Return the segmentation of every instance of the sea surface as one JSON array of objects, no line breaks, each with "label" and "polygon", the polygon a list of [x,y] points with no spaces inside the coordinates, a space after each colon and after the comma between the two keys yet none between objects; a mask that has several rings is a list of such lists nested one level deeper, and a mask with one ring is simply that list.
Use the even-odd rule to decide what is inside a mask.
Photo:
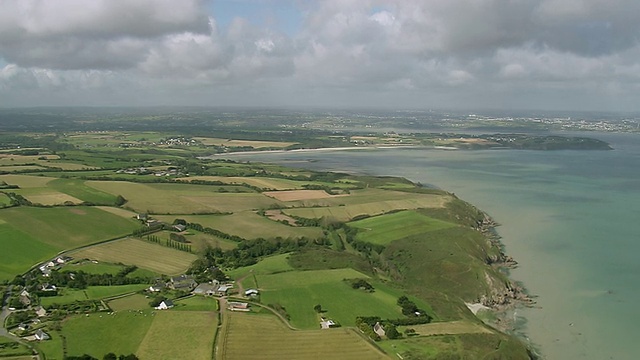
[{"label": "sea surface", "polygon": [[505,246],[505,252],[519,262],[519,267],[511,272],[511,279],[522,282],[537,302],[537,307],[517,309],[512,315],[517,321],[518,331],[547,359],[640,359],[640,135],[628,134],[590,133],[586,135],[608,141],[615,149],[611,151],[535,151],[515,150],[451,151],[424,149],[385,149],[345,151],[293,152],[228,156],[235,160],[267,161],[313,169],[406,177],[413,181],[447,190],[485,211],[501,224],[497,229]]}]

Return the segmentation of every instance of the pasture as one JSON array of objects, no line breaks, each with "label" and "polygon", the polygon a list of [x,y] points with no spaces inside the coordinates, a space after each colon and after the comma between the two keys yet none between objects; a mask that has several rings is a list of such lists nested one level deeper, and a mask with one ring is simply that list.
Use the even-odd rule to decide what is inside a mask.
[{"label": "pasture", "polygon": [[48,188],[54,189],[58,191],[72,196],[85,202],[89,202],[95,204],[109,205],[114,204],[116,200],[116,196],[93,188],[86,185],[84,180],[74,179],[58,179],[51,181],[47,184]]},{"label": "pasture", "polygon": [[150,299],[140,294],[134,294],[132,295],[126,296],[115,299],[108,302],[108,305],[110,309],[116,312],[122,312],[128,310],[135,310],[150,309],[150,304],[149,306]]},{"label": "pasture", "polygon": [[331,270],[295,271],[264,275],[256,275],[258,287],[261,291],[261,302],[265,304],[279,304],[286,308],[293,326],[302,329],[319,329],[319,316],[312,308],[319,303],[326,312],[322,315],[337,321],[344,326],[354,326],[356,316],[379,316],[383,318],[395,318],[402,317],[401,309],[396,303],[398,297],[396,293],[379,284],[373,286],[377,289],[372,293],[352,288],[344,279],[364,278],[369,279],[366,275],[352,269],[337,269]]},{"label": "pasture", "polygon": [[182,359],[204,360],[212,358],[214,337],[217,330],[217,313],[210,311],[171,311],[158,311],[153,318],[151,325],[135,353],[141,359],[167,360]]},{"label": "pasture", "polygon": [[382,353],[356,333],[354,329],[342,328],[323,330],[312,330],[296,331],[288,329],[279,319],[271,315],[251,314],[228,312],[226,316],[227,322],[226,328],[219,340],[219,350],[216,358],[223,360],[247,359],[258,358],[268,360],[294,359],[298,360],[332,358],[337,358],[345,360],[376,359],[389,359],[389,357]]},{"label": "pasture", "polygon": [[208,296],[191,296],[189,297],[183,298],[175,301],[174,304],[175,305],[172,311],[218,311],[218,303],[216,299],[212,297]]},{"label": "pasture", "polygon": [[62,333],[65,337],[68,355],[77,355],[88,354],[100,359],[106,354],[110,352],[121,354],[137,353],[139,346],[147,334],[157,314],[149,308],[148,310],[124,311],[116,312],[110,315],[106,313],[94,313],[87,316],[81,315],[68,318],[62,322]]},{"label": "pasture", "polygon": [[154,214],[185,214],[219,212],[232,212],[262,208],[279,203],[278,201],[257,193],[217,193],[218,186],[181,184],[147,184],[113,181],[90,181],[86,184],[98,190],[115,195],[121,195],[128,200],[127,206],[139,212],[146,212]]},{"label": "pasture", "polygon": [[402,211],[400,212],[377,216],[349,223],[349,225],[360,229],[355,239],[377,244],[385,245],[395,240],[408,236],[427,233],[432,231],[449,228],[457,225],[455,224],[431,218],[413,211]]},{"label": "pasture", "polygon": [[40,208],[36,207],[19,207],[0,210],[0,219],[11,224],[13,228],[29,235],[30,238],[49,245],[59,251],[66,250],[125,235],[140,227],[138,223],[132,219],[126,219],[93,207],[76,206],[70,207]]},{"label": "pasture", "polygon": [[4,193],[0,193],[0,208],[5,207],[11,205],[11,201],[9,197],[5,194]]},{"label": "pasture", "polygon": [[41,303],[44,307],[48,307],[53,304],[65,304],[72,303],[76,301],[91,300],[97,300],[138,291],[148,287],[148,284],[133,284],[129,285],[109,286],[91,286],[84,289],[72,289],[64,288],[59,296],[51,297],[45,297],[41,298]]},{"label": "pasture", "polygon": [[285,191],[276,191],[264,192],[263,194],[267,196],[271,197],[284,202],[306,200],[323,199],[348,196],[349,195],[332,195],[323,190],[287,190]]},{"label": "pasture", "polygon": [[11,174],[5,175],[0,175],[0,180],[12,185],[19,185],[20,189],[31,188],[41,188],[46,187],[48,182],[56,179],[57,178],[25,175]]},{"label": "pasture", "polygon": [[294,270],[294,269],[289,263],[289,258],[290,254],[280,254],[267,257],[262,259],[257,263],[253,265],[245,267],[234,269],[227,272],[230,277],[236,279],[249,274],[258,275],[262,275],[286,272]]},{"label": "pasture", "polygon": [[177,217],[184,219],[188,222],[201,224],[204,227],[209,227],[232,235],[236,235],[247,239],[264,238],[273,238],[277,237],[286,238],[296,238],[305,237],[314,239],[322,236],[322,229],[315,227],[292,227],[263,217],[252,211],[243,211],[228,215],[190,215],[168,216],[155,216],[156,218],[170,223]]},{"label": "pasture", "polygon": [[182,273],[186,270],[197,257],[196,255],[173,249],[157,244],[134,238],[126,238],[82,249],[76,252],[69,254],[76,258],[83,258],[107,262],[117,263],[120,262],[129,265],[135,265],[140,268],[149,270],[159,274],[174,275]]},{"label": "pasture", "polygon": [[[18,229],[11,224],[0,219],[0,239],[2,239],[2,250],[0,253],[0,281],[13,279],[17,275],[26,272],[29,268],[37,263],[44,261],[55,255],[59,251],[58,247],[46,243]],[[0,214],[4,211],[3,209]]]}]

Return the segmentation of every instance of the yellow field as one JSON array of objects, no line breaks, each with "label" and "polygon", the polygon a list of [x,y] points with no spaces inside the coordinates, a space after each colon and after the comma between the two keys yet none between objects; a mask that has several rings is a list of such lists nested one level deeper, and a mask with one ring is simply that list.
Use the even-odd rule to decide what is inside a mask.
[{"label": "yellow field", "polygon": [[155,244],[138,239],[131,238],[127,238],[79,250],[71,255],[75,258],[84,258],[106,262],[116,263],[120,262],[129,265],[135,265],[139,267],[163,274],[172,275],[183,273],[197,257],[196,255]]},{"label": "yellow field", "polygon": [[167,360],[180,359],[207,360],[212,358],[214,336],[217,328],[217,316],[216,312],[194,311],[160,311],[155,314],[153,322],[137,351],[136,355],[141,359]]},{"label": "yellow field", "polygon": [[0,154],[0,165],[17,165],[31,163],[37,163],[40,161],[39,158],[44,158],[54,160],[59,159],[59,155],[22,155],[4,154]]},{"label": "yellow field", "polygon": [[45,169],[47,169],[43,167],[34,165],[19,165],[15,166],[0,166],[0,171],[7,172],[13,172],[29,170],[29,171],[33,171]]},{"label": "yellow field", "polygon": [[212,176],[192,176],[194,177],[181,178],[177,180],[188,181],[198,180],[209,181],[219,181],[228,184],[245,184],[263,189],[284,190],[288,190],[301,188],[303,183],[292,180],[272,178],[256,177],[234,177]]},{"label": "yellow field", "polygon": [[264,141],[242,140],[224,139],[216,138],[198,137],[194,137],[195,140],[199,141],[205,145],[210,146],[242,147],[249,146],[257,149],[270,147],[271,148],[284,148],[298,143],[296,142],[282,142]]},{"label": "yellow field", "polygon": [[263,192],[264,195],[272,197],[281,201],[296,201],[305,200],[322,199],[349,196],[347,195],[333,195],[329,194],[323,190],[291,190],[287,191],[283,191]]},{"label": "yellow field", "polygon": [[144,184],[127,182],[105,181],[86,181],[87,185],[96,189],[116,195],[123,195],[128,201],[126,205],[140,212],[158,213],[185,214],[204,212],[232,212],[264,207],[277,203],[277,201],[258,193],[216,193],[217,186],[178,184]]},{"label": "yellow field", "polygon": [[312,330],[296,331],[288,329],[283,323],[274,316],[268,315],[251,315],[242,313],[229,312],[225,313],[227,323],[224,332],[219,340],[218,359],[227,359],[231,360],[242,359],[321,359],[328,358],[349,360],[354,359],[390,359],[361,337],[352,328],[340,328],[324,330]]},{"label": "yellow field", "polygon": [[334,218],[340,221],[348,221],[359,215],[378,215],[386,213],[390,211],[404,209],[408,210],[422,208],[441,208],[449,201],[449,197],[434,195],[417,195],[413,198],[407,198],[400,200],[390,200],[350,205],[325,207],[307,208],[283,209],[282,212],[289,215],[307,218],[316,218],[327,217]]},{"label": "yellow field", "polygon": [[422,336],[445,335],[451,335],[473,333],[492,333],[492,331],[480,324],[463,321],[452,321],[450,322],[434,323],[415,325],[404,327],[399,327],[398,330],[402,332],[406,328],[411,328],[415,330],[417,335]]},{"label": "yellow field", "polygon": [[96,208],[98,208],[104,211],[120,216],[124,218],[130,218],[134,217],[138,214],[137,213],[124,209],[115,207],[105,206],[96,206]]},{"label": "yellow field", "polygon": [[51,191],[52,192],[46,192],[39,194],[29,195],[25,195],[26,198],[33,203],[37,204],[48,205],[60,205],[66,202],[70,202],[74,204],[79,204],[83,202],[83,201],[72,196],[63,193]]},{"label": "yellow field", "polygon": [[35,176],[23,175],[0,175],[0,180],[12,185],[18,185],[21,189],[28,188],[36,188],[45,187],[48,182],[53,180],[56,178]]}]

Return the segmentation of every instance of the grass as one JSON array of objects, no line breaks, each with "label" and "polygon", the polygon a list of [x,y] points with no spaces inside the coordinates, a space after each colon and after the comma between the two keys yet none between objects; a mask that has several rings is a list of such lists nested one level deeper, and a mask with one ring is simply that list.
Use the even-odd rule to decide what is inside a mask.
[{"label": "grass", "polygon": [[76,258],[84,258],[106,262],[129,264],[161,274],[173,275],[183,273],[197,257],[196,255],[166,247],[135,238],[127,238],[83,249],[70,255]]},{"label": "grass", "polygon": [[85,181],[76,179],[57,179],[48,183],[48,187],[72,196],[86,202],[103,205],[110,205],[115,204],[116,198],[113,194],[107,193],[85,185]]},{"label": "grass", "polygon": [[0,175],[0,180],[12,185],[19,185],[20,189],[29,188],[37,188],[46,187],[48,182],[55,179],[50,177],[31,176],[27,175],[12,175]]},{"label": "grass", "polygon": [[353,188],[355,185],[347,183],[336,183],[316,181],[304,181],[279,178],[261,177],[220,176],[192,176],[194,177],[182,178],[179,180],[188,181],[198,180],[213,181],[218,181],[229,184],[244,184],[256,187],[265,190],[288,190],[303,189],[305,185],[313,185],[326,186],[332,188]]},{"label": "grass", "polygon": [[258,275],[262,275],[278,273],[295,270],[289,263],[290,254],[281,254],[268,257],[261,260],[257,263],[253,265],[231,270],[226,273],[233,278],[238,278],[249,274]]},{"label": "grass", "polygon": [[236,235],[246,239],[265,238],[273,238],[277,237],[286,238],[295,238],[306,237],[312,239],[318,238],[322,236],[322,229],[314,227],[293,227],[271,220],[259,215],[252,211],[243,211],[228,215],[198,215],[164,216],[155,216],[161,220],[171,222],[177,217],[184,219],[189,222],[194,223],[198,223],[205,227],[213,228],[232,235]]},{"label": "grass", "polygon": [[385,245],[391,242],[407,236],[415,235],[456,226],[455,224],[435,219],[425,216],[413,211],[403,211],[401,212],[373,217],[349,223],[349,225],[360,229],[356,239],[377,244]]},{"label": "grass", "polygon": [[150,309],[149,303],[151,300],[143,295],[139,294],[135,294],[123,297],[112,300],[108,302],[108,306],[114,311],[119,312],[130,310],[137,310]]},{"label": "grass", "polygon": [[35,345],[39,352],[44,354],[44,358],[47,360],[64,360],[63,347],[63,340],[58,331],[47,331],[51,338],[46,341],[37,342]]},{"label": "grass", "polygon": [[0,208],[5,207],[11,205],[11,201],[9,197],[5,194],[4,193],[0,193]]},{"label": "grass", "polygon": [[0,337],[0,358],[11,357],[15,357],[25,355],[30,355],[31,351],[28,347],[24,345],[4,337]]},{"label": "grass", "polygon": [[280,142],[270,141],[248,140],[241,140],[227,139],[204,137],[194,137],[195,140],[199,141],[203,144],[207,146],[215,146],[238,147],[244,147],[248,146],[256,149],[263,148],[285,148],[292,145],[297,144],[296,142]]},{"label": "grass", "polygon": [[45,308],[53,304],[64,304],[73,303],[74,301],[95,300],[116,296],[141,290],[149,286],[146,284],[129,284],[131,285],[107,286],[91,286],[86,289],[64,289],[61,295],[53,297],[45,297],[41,298],[41,303]]},{"label": "grass", "polygon": [[[17,275],[23,273],[29,269],[32,265],[45,260],[55,255],[58,251],[58,247],[46,243],[18,229],[11,224],[0,219],[0,239],[2,239],[2,250],[0,253],[0,281],[13,279]],[[3,209],[0,214],[5,211]]]},{"label": "grass", "polygon": [[146,335],[140,345],[136,354],[142,359],[166,360],[177,359],[211,359],[213,351],[213,343],[217,327],[217,313],[208,311],[162,311],[157,313]]},{"label": "grass", "polygon": [[386,355],[382,353],[357,334],[354,330],[346,328],[319,330],[291,331],[275,317],[271,315],[253,315],[242,313],[227,313],[228,324],[224,336],[221,336],[222,347],[218,359],[230,360],[258,358],[268,360],[294,359],[298,360],[313,359],[320,359],[330,357],[346,360],[357,359],[389,359]]},{"label": "grass", "polygon": [[218,304],[217,300],[211,297],[207,296],[189,296],[191,297],[184,298],[174,302],[175,307],[170,311],[218,311]]},{"label": "grass", "polygon": [[10,223],[15,229],[27,234],[31,237],[49,245],[60,251],[86,245],[100,241],[125,235],[138,228],[139,224],[132,219],[126,219],[93,207],[76,206],[72,207],[39,208],[33,207],[19,207],[0,210],[0,219]]},{"label": "grass", "polygon": [[356,316],[379,316],[383,318],[395,318],[402,317],[401,308],[395,304],[399,295],[387,287],[377,283],[375,291],[371,293],[353,288],[342,279],[367,278],[367,276],[352,269],[338,269],[332,270],[298,271],[267,275],[256,275],[258,286],[261,291],[261,302],[265,304],[273,304],[277,303],[285,307],[290,317],[291,324],[295,327],[302,329],[317,329],[319,325],[319,316],[313,309],[316,304],[321,304],[326,311],[323,315],[337,321],[344,326],[354,326]]},{"label": "grass", "polygon": [[123,311],[112,314],[100,313],[70,317],[63,322],[62,333],[66,339],[68,355],[76,355],[88,354],[100,359],[107,353],[126,354],[137,353],[138,348],[148,332],[156,317],[151,309],[139,311]]}]

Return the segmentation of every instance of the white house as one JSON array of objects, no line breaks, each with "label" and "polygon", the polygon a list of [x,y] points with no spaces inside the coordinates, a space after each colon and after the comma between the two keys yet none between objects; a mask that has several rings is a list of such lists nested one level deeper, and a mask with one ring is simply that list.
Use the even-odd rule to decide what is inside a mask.
[{"label": "white house", "polygon": [[34,335],[36,340],[41,341],[47,340],[50,339],[50,336],[45,332],[41,329],[38,329],[35,333]]},{"label": "white house", "polygon": [[162,301],[155,309],[160,310],[164,310],[172,308],[174,305],[172,301],[167,299],[167,300]]}]

